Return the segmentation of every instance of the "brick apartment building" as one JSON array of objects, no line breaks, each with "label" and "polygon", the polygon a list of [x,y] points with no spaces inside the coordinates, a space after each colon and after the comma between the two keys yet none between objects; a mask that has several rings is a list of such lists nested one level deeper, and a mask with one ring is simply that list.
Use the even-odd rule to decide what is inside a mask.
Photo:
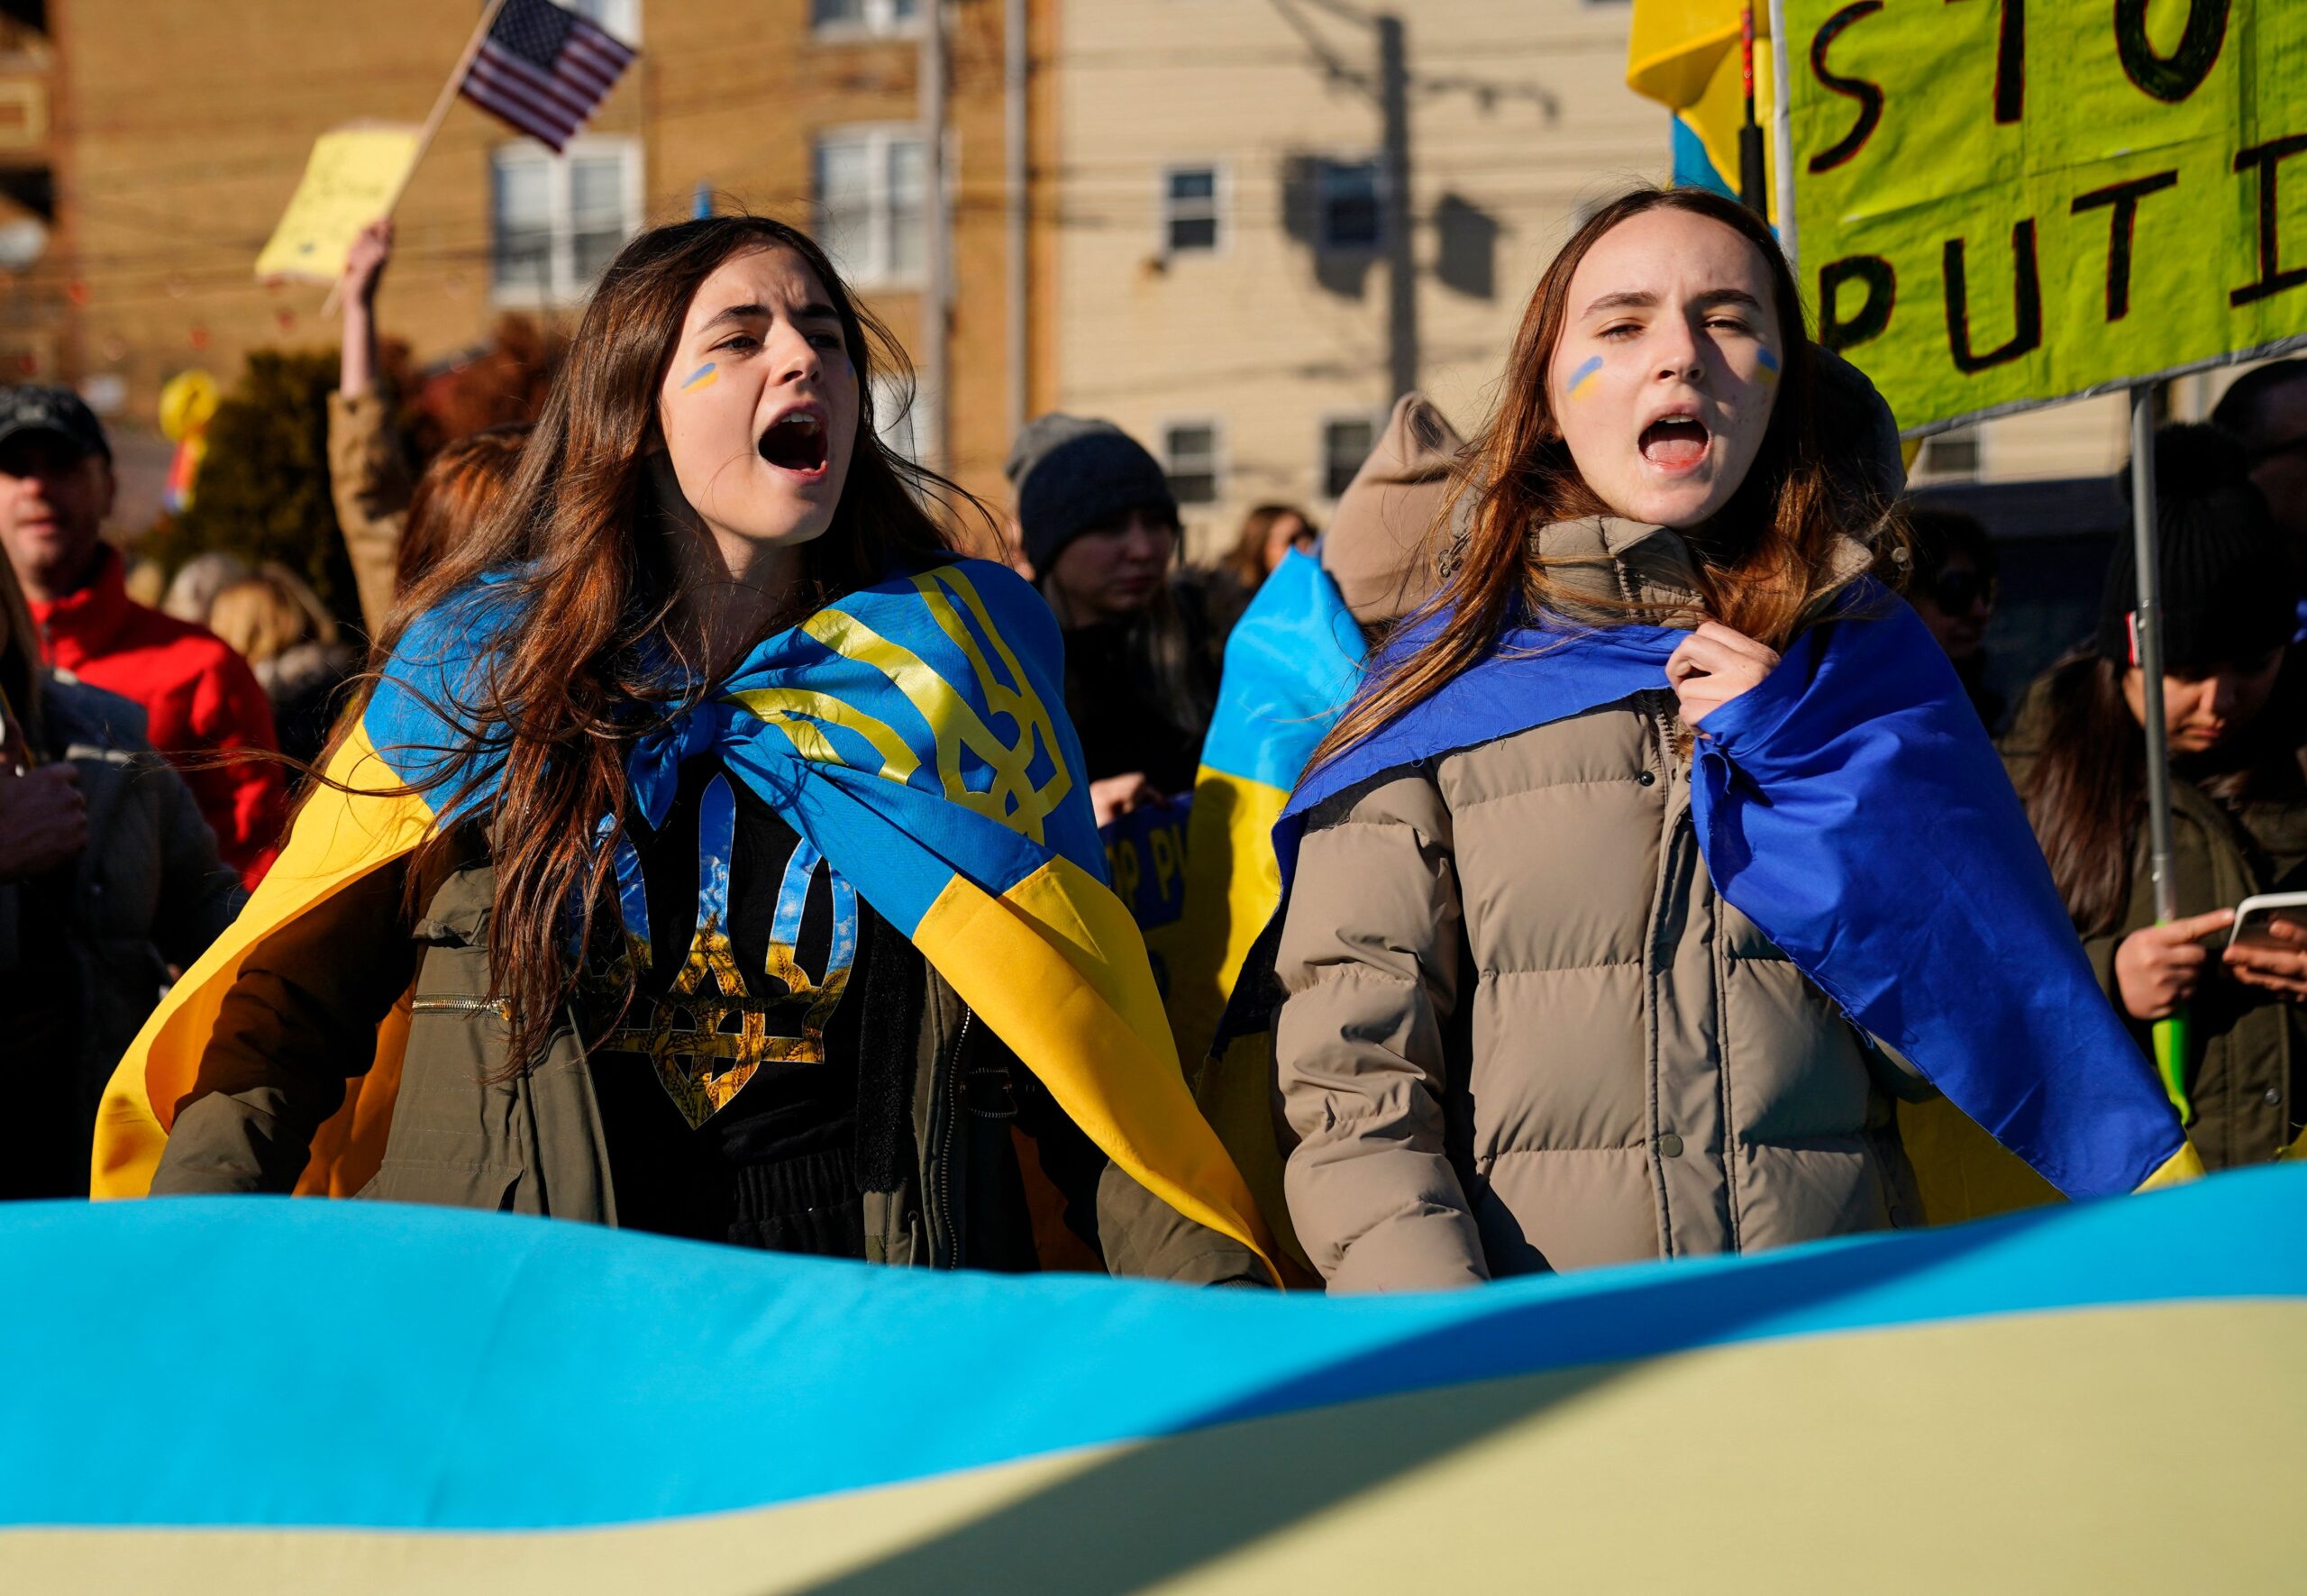
[{"label": "brick apartment building", "polygon": [[[72,382],[126,434],[150,429],[159,387],[178,369],[204,366],[229,383],[252,348],[333,346],[337,333],[312,284],[258,285],[251,270],[320,132],[353,121],[422,122],[479,16],[478,0],[398,0],[378,7],[305,0],[9,0],[0,6],[0,376]],[[820,228],[866,297],[919,362],[928,223],[918,76],[923,0],[562,0],[642,49],[638,60],[562,160],[462,101],[454,106],[397,211],[398,251],[380,302],[380,324],[429,362],[477,344],[507,309],[565,317],[609,255],[639,226],[689,214],[702,187],[720,209],[749,208]],[[1002,0],[962,0],[945,8],[947,195],[953,222],[947,397],[917,408],[909,442],[997,499],[1008,435]]]}]

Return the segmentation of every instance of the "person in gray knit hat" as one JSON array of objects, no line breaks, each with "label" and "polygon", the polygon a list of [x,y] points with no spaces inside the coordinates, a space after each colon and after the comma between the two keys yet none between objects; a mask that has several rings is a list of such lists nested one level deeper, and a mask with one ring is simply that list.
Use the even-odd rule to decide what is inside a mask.
[{"label": "person in gray knit hat", "polygon": [[1067,707],[1079,733],[1099,824],[1143,803],[1191,789],[1215,694],[1218,656],[1198,596],[1181,592],[1172,578],[1181,532],[1177,503],[1161,465],[1140,443],[1108,421],[1053,413],[1033,421],[1021,434],[1006,469],[1015,487],[1020,550],[1065,634]]},{"label": "person in gray knit hat", "polygon": [[2166,426],[2155,440],[2166,660],[2165,695],[2173,780],[2178,918],[2158,925],[2146,865],[2142,681],[2132,644],[2135,570],[2129,539],[2118,540],[2095,636],[2029,689],[2003,751],[2059,888],[2110,997],[2140,1031],[2184,1006],[2190,1015],[2186,1087],[2195,1112],[2189,1134],[2211,1169],[2273,1160],[2299,1136],[2301,1092],[2307,1085],[2307,935],[2273,946],[2222,948],[2236,905],[2249,895],[2307,886],[2307,782],[2300,762],[2307,734],[2290,641],[2298,588],[2285,547],[2239,444],[2206,425]]}]

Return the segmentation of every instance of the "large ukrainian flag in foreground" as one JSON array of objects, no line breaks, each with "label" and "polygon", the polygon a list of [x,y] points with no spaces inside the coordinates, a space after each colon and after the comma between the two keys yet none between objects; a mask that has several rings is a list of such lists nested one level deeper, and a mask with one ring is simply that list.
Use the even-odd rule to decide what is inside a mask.
[{"label": "large ukrainian flag in foreground", "polygon": [[[1052,616],[1028,586],[1003,567],[963,560],[856,592],[757,647],[707,702],[639,743],[628,766],[634,799],[654,822],[670,801],[682,759],[714,751],[925,955],[1113,1161],[1185,1215],[1264,1251],[1268,1246],[1245,1185],[1189,1096],[1137,928],[1108,887],[1074,734],[1059,713],[1061,643]],[[411,852],[439,825],[487,810],[497,773],[483,762],[420,794],[399,791],[441,774],[460,737],[455,707],[483,704],[491,640],[524,622],[506,581],[455,597],[413,625],[328,773],[351,792],[319,788],[304,806],[280,857],[238,920],[176,986],[127,1053],[105,1098],[92,1179],[100,1198],[147,1192],[177,1105],[190,1090],[225,991],[261,939],[359,878]],[[376,1062],[318,1137],[299,1191],[350,1196],[373,1175],[382,1155],[406,1031],[406,1007],[381,1028]]]},{"label": "large ukrainian flag in foreground", "polygon": [[2307,1458],[2307,1170],[2277,1168],[1967,1227],[1495,1285],[1453,1295],[1343,1300],[1050,1276],[939,1275],[753,1254],[562,1223],[411,1208],[238,1199],[0,1209],[0,1366],[14,1372],[0,1433],[0,1587],[32,1592],[684,1592],[686,1596],[929,1592],[1596,1592],[2296,1591],[2302,1575],[2297,1509]]}]

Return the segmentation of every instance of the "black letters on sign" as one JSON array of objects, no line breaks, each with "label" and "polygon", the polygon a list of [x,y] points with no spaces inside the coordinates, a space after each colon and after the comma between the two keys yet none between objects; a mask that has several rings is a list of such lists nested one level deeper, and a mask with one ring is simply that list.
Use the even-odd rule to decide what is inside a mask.
[{"label": "black letters on sign", "polygon": [[1810,157],[1807,169],[1813,174],[1825,172],[1847,162],[1857,153],[1881,123],[1885,97],[1881,87],[1870,81],[1835,74],[1827,65],[1827,54],[1834,41],[1852,24],[1883,9],[1883,0],[1860,0],[1835,13],[1820,26],[1810,45],[1809,59],[1813,74],[1827,89],[1856,101],[1859,108],[1856,119],[1847,133],[1831,147]]},{"label": "black letters on sign", "polygon": [[2287,157],[2307,151],[2307,133],[2294,134],[2241,150],[2234,157],[2234,170],[2239,174],[2257,168],[2259,279],[2230,293],[2230,305],[2239,307],[2307,282],[2307,266],[2284,270],[2280,267],[2279,213],[2277,200],[2278,162]]},{"label": "black letters on sign", "polygon": [[[1999,20],[1996,72],[1994,89],[1994,121],[1999,124],[2015,124],[2022,119],[2025,91],[2024,0],[2002,0]],[[1945,0],[1945,4],[1958,4],[1962,0]]]},{"label": "black letters on sign", "polygon": [[2128,314],[2133,244],[2138,204],[2146,195],[2175,186],[2178,180],[2175,169],[2105,187],[2075,197],[2070,210],[2076,216],[2096,208],[2111,209],[2105,293],[2106,320],[2111,323],[2123,319]]},{"label": "black letters on sign", "polygon": [[2014,262],[2014,333],[2003,345],[1983,353],[1974,353],[1971,344],[1965,261],[1965,242],[1958,238],[1946,241],[1943,251],[1946,318],[1952,356],[1959,370],[1974,373],[2014,360],[2039,347],[2043,332],[2034,218],[2029,217],[2015,223],[2011,233]]},{"label": "black letters on sign", "polygon": [[2146,30],[2147,0],[2115,0],[2115,32],[2119,56],[2127,75],[2145,94],[2175,105],[2186,99],[2201,86],[2219,59],[2227,30],[2231,0],[2191,0],[2186,25],[2177,48],[2167,60],[2157,55]]},{"label": "black letters on sign", "polygon": [[[1831,261],[1819,269],[1818,301],[1819,322],[1818,342],[1830,351],[1839,351],[1877,337],[1887,328],[1896,301],[1896,271],[1887,259],[1874,255],[1859,255]],[[1848,282],[1863,286],[1866,296],[1854,315],[1843,316],[1839,302],[1842,287]]]}]

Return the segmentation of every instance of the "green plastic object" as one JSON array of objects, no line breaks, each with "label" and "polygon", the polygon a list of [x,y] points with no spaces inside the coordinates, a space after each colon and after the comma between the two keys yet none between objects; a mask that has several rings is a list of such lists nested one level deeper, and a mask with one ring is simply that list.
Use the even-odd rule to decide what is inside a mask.
[{"label": "green plastic object", "polygon": [[2152,1033],[2155,1061],[2170,1100],[2178,1112],[2184,1126],[2191,1126],[2194,1115],[2185,1088],[2185,1072],[2189,1044],[2189,1029],[2187,1010],[2182,1008],[2171,1016],[2154,1024]]}]

